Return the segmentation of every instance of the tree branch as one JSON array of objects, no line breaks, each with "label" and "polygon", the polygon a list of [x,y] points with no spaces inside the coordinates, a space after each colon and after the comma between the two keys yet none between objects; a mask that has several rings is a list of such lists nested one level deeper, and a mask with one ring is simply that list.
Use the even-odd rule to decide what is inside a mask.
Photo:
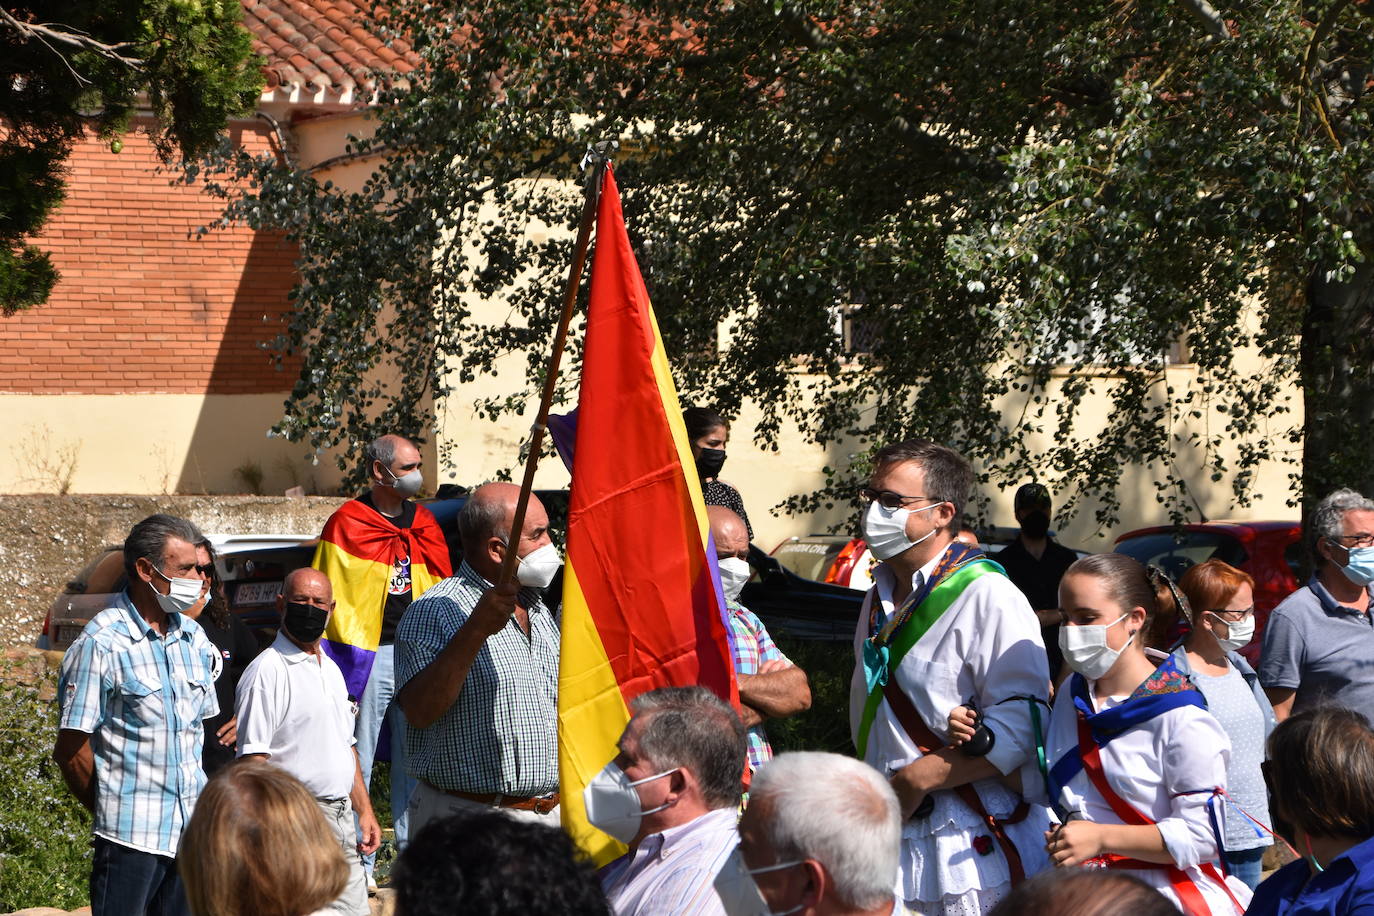
[{"label": "tree branch", "polygon": [[80,82],[90,84],[89,80],[77,73],[58,50],[52,46],[49,40],[91,52],[135,70],[143,70],[144,59],[126,56],[120,52],[134,46],[131,42],[109,43],[101,42],[80,31],[58,28],[51,24],[21,22],[0,6],[0,22],[17,32],[24,40],[37,39],[62,58],[67,67]]},{"label": "tree branch", "polygon": [[1213,37],[1219,40],[1229,40],[1231,35],[1223,19],[1216,9],[1206,0],[1181,0],[1182,4],[1198,19],[1208,33]]}]

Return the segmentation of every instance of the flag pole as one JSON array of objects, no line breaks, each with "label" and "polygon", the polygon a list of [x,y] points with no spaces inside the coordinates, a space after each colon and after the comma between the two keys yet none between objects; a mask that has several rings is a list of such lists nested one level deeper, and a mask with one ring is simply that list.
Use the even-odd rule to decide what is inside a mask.
[{"label": "flag pole", "polygon": [[610,161],[610,155],[619,146],[615,140],[599,142],[589,146],[582,165],[588,172],[584,188],[584,206],[566,284],[559,324],[555,335],[537,416],[531,431],[523,478],[512,521],[511,535],[496,584],[505,585],[512,580],[518,560],[517,551],[549,416],[570,324],[575,310],[576,301],[592,230],[595,223],[604,173]]}]

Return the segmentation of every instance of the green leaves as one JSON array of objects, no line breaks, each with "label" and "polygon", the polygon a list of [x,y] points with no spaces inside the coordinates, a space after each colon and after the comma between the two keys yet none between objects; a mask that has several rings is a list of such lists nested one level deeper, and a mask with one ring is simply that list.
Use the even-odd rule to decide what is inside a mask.
[{"label": "green leaves", "polygon": [[0,21],[0,72],[0,116],[9,131],[0,146],[0,311],[7,314],[45,302],[58,276],[44,254],[23,242],[38,232],[61,199],[61,170],[73,144],[89,127],[110,139],[114,154],[136,104],[142,99],[158,118],[152,136],[163,159],[200,157],[216,145],[228,119],[251,112],[261,89],[260,60],[252,53],[250,35],[241,27],[241,6],[231,0],[200,2],[177,0],[51,0],[5,4],[9,21]]},{"label": "green leaves", "polygon": [[[445,8],[412,0],[391,0],[377,9],[378,28],[418,50],[426,65],[377,109],[377,135],[352,147],[389,155],[359,194],[321,187],[266,160],[229,162],[258,189],[232,198],[228,217],[288,230],[303,248],[296,317],[280,346],[306,360],[278,432],[322,448],[363,442],[388,428],[420,435],[452,380],[472,380],[514,356],[539,377],[569,250],[554,231],[576,218],[576,161],[587,142],[617,135],[625,148],[616,166],[632,236],[684,397],[734,411],[748,398],[763,408],[755,440],[774,448],[786,423],[835,452],[827,488],[789,502],[795,510],[846,499],[874,444],[919,434],[950,442],[975,458],[984,482],[1011,482],[1035,475],[1068,496],[1061,519],[1091,501],[1101,527],[1116,523],[1122,467],[1143,462],[1157,474],[1157,497],[1176,518],[1199,511],[1187,479],[1232,477],[1235,501],[1245,504],[1259,464],[1285,456],[1295,414],[1281,394],[1302,367],[1302,343],[1326,325],[1311,309],[1309,278],[1351,279],[1371,248],[1367,21],[1347,9],[1314,41],[1300,6],[1275,0],[1229,9],[1231,37],[1220,42],[1177,5],[905,0],[800,7],[787,2],[665,2],[626,7],[504,3]],[[524,408],[524,392],[478,406],[489,414]],[[503,303],[496,320],[474,318],[477,301]],[[1369,366],[1347,351],[1345,371],[1367,378]]]}]

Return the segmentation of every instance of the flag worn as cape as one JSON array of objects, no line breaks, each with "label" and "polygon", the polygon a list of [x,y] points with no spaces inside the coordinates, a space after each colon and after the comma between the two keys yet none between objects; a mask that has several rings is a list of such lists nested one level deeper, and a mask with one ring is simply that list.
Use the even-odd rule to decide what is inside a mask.
[{"label": "flag worn as cape", "polygon": [[413,526],[402,529],[365,503],[353,498],[336,510],[327,521],[311,565],[330,579],[336,606],[328,622],[323,647],[341,669],[350,696],[362,697],[380,641],[383,610],[396,560],[409,555],[412,600],[417,599],[434,584],[452,574],[447,544],[434,516],[424,506],[416,505]]},{"label": "flag worn as cape", "polygon": [[704,685],[738,708],[738,695],[728,644],[728,634],[701,491],[669,366],[648,296],[628,239],[616,186],[608,167],[599,206],[576,425],[564,585],[559,695],[560,772],[563,827],[599,866],[618,856],[626,848],[588,823],[582,797],[584,786],[617,754],[616,743],[630,718],[628,702],[639,694],[661,686]]}]

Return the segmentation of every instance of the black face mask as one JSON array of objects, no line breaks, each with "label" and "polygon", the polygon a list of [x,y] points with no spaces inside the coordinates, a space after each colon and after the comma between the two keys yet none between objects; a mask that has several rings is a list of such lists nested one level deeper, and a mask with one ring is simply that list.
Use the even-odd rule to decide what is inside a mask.
[{"label": "black face mask", "polygon": [[699,475],[703,480],[717,477],[725,461],[726,453],[723,449],[703,448],[695,461]]},{"label": "black face mask", "polygon": [[282,623],[289,635],[304,643],[312,643],[321,637],[324,631],[329,614],[329,610],[304,603],[287,601]]},{"label": "black face mask", "polygon": [[1044,538],[1049,530],[1051,520],[1048,512],[1041,510],[1036,510],[1025,516],[1021,522],[1021,528],[1028,537],[1035,539]]}]

